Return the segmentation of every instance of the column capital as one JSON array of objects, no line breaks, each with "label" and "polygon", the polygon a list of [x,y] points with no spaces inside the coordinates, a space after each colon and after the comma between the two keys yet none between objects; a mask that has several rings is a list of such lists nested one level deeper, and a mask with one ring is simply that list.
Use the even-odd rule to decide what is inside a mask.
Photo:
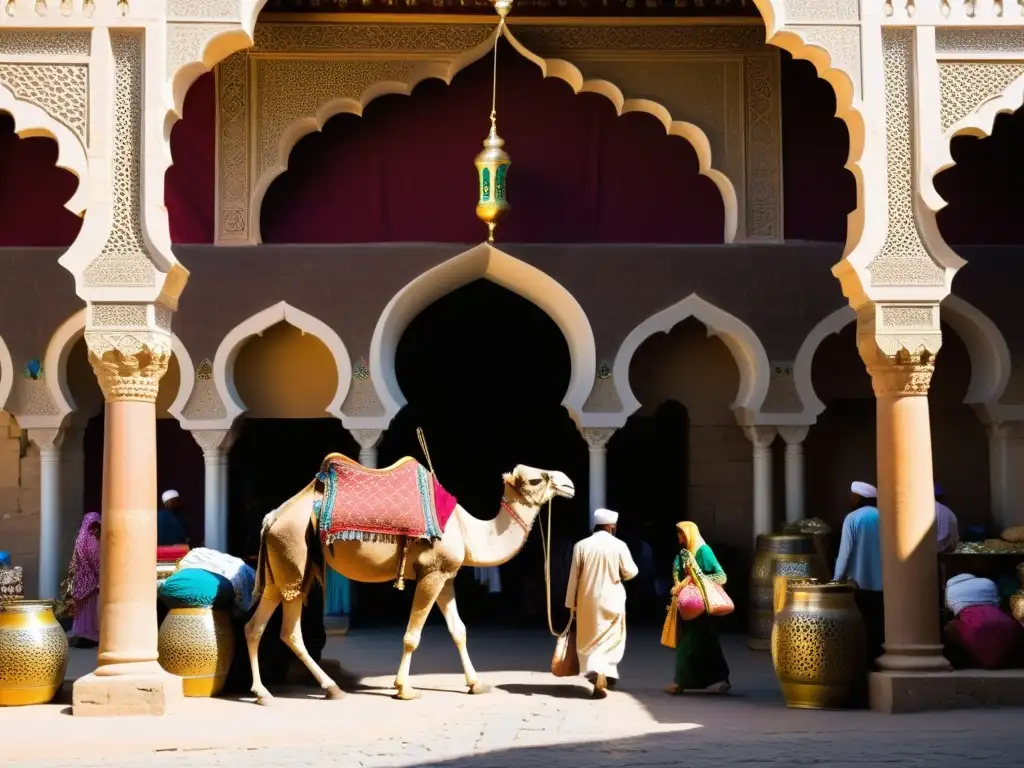
[{"label": "column capital", "polygon": [[765,449],[769,448],[774,441],[779,431],[776,426],[757,425],[759,426],[747,426],[743,427],[744,436],[754,444],[755,448],[761,448]]},{"label": "column capital", "polygon": [[158,394],[160,380],[167,371],[171,356],[171,332],[153,329],[109,332],[87,327],[85,335],[89,359],[107,402],[128,401],[155,403]]},{"label": "column capital", "polygon": [[859,352],[871,376],[875,397],[927,396],[934,368],[934,362],[942,343],[939,321],[939,302],[878,302],[865,304],[857,310],[857,340]]},{"label": "column capital", "polygon": [[192,430],[191,434],[205,455],[210,454],[227,452],[232,446],[237,434],[234,429],[225,429],[223,430]]},{"label": "column capital", "polygon": [[778,427],[778,432],[786,444],[787,448],[797,448],[801,447],[809,432],[809,425],[789,425]]},{"label": "column capital", "polygon": [[26,430],[29,441],[33,443],[39,450],[41,454],[55,452],[59,450],[63,442],[66,432],[63,426],[55,428],[33,428]]},{"label": "column capital", "polygon": [[350,432],[363,451],[375,449],[378,445],[384,433],[384,430],[378,429],[352,429]]},{"label": "column capital", "polygon": [[1001,440],[1019,439],[1024,438],[1024,421],[998,421],[986,424],[986,430],[989,437]]},{"label": "column capital", "polygon": [[605,450],[608,442],[617,430],[613,428],[583,428],[581,431],[583,436],[587,443],[590,450]]}]

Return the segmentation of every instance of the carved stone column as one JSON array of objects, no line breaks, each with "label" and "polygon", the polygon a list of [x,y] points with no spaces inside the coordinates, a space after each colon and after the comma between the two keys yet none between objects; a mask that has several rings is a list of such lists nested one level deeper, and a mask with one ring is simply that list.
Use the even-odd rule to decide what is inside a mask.
[{"label": "carved stone column", "polygon": [[61,446],[64,435],[62,428],[48,429],[31,429],[27,432],[29,440],[38,448],[40,455],[40,525],[39,548],[39,576],[38,595],[40,599],[53,599],[58,597],[62,569],[60,539],[62,501],[61,494]]},{"label": "carved stone column", "polygon": [[100,633],[97,671],[75,681],[73,692],[74,715],[164,714],[169,704],[182,696],[181,679],[163,672],[157,661],[156,578],[157,523],[156,518],[156,400],[160,380],[166,371],[171,355],[170,332],[154,328],[106,333],[88,327],[85,334],[90,360],[105,397],[105,434],[103,464],[103,495],[99,615]]},{"label": "carved stone column", "polygon": [[785,500],[786,522],[791,523],[804,519],[805,515],[805,468],[803,444],[810,429],[806,426],[788,426],[779,428],[779,433],[785,442]]},{"label": "carved stone column", "polygon": [[[889,323],[881,322],[879,333],[875,333],[875,311],[883,316],[892,307],[866,307],[859,319],[859,349],[871,376],[876,399],[878,505],[881,519],[884,603],[885,607],[885,652],[876,662],[884,670],[925,671],[950,669],[939,636],[938,569],[928,391],[941,338],[935,322],[935,333],[922,332],[912,335],[886,334],[883,329]],[[938,306],[932,311],[937,321]]]},{"label": "carved stone column", "polygon": [[371,429],[353,429],[351,433],[360,446],[359,456],[359,460],[362,465],[371,468],[377,468],[378,459],[377,452],[377,448],[383,435],[383,430]]},{"label": "carved stone column", "polygon": [[777,434],[777,428],[772,426],[750,426],[744,428],[744,432],[753,445],[753,535],[755,540],[758,535],[771,533],[773,526],[773,475],[771,446]]},{"label": "carved stone column", "polygon": [[594,512],[598,509],[606,506],[607,488],[607,444],[616,429],[606,428],[585,428],[582,433],[589,447],[589,516],[588,529],[594,529]]},{"label": "carved stone column", "polygon": [[1000,531],[1013,526],[1024,524],[1024,481],[1017,470],[1024,465],[1024,422],[1014,421],[1001,421],[987,425],[989,452],[990,490],[990,501],[994,523]]},{"label": "carved stone column", "polygon": [[204,546],[222,552],[228,552],[228,462],[230,449],[235,439],[235,432],[231,430],[197,430],[192,432],[193,437],[202,449],[204,458]]}]

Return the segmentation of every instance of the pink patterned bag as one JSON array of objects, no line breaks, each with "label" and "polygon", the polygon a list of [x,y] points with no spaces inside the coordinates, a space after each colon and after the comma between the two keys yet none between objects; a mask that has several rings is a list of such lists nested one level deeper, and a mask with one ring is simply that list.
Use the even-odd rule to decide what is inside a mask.
[{"label": "pink patterned bag", "polygon": [[706,603],[702,592],[692,578],[679,592],[676,598],[676,604],[680,617],[686,621],[693,620],[706,612]]}]

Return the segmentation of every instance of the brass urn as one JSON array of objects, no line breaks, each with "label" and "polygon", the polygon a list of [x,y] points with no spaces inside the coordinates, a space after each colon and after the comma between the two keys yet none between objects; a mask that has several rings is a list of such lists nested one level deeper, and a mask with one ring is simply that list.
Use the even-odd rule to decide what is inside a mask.
[{"label": "brass urn", "polygon": [[787,705],[792,708],[817,709],[839,709],[857,706],[864,690],[867,668],[865,627],[854,598],[855,587],[850,582],[829,582],[807,579],[788,581],[783,605],[775,617],[771,646],[774,667]]},{"label": "brass urn", "polygon": [[63,686],[68,659],[68,642],[65,632],[54,616],[54,602],[46,600],[13,600],[0,603],[0,706],[18,706],[50,703]]},{"label": "brass urn", "polygon": [[769,650],[774,616],[773,590],[776,578],[797,579],[827,579],[829,575],[827,564],[812,534],[797,534],[780,535],[762,534],[757,537],[756,552],[750,578],[750,589],[748,645],[752,650]]},{"label": "brass urn", "polygon": [[190,697],[210,697],[218,695],[223,689],[234,657],[235,641],[229,615],[224,611],[190,607],[171,609],[159,628],[158,641],[159,663],[165,671],[183,678],[184,695]]}]

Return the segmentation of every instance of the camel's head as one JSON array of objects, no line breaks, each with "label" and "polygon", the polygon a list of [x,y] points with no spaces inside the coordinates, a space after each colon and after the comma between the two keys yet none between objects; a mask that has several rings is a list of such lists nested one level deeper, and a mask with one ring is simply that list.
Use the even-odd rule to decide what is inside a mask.
[{"label": "camel's head", "polygon": [[556,496],[573,499],[575,492],[574,484],[568,476],[561,472],[542,470],[522,465],[518,465],[511,473],[507,473],[504,477],[505,482],[510,486],[529,504],[539,507],[546,503]]}]

